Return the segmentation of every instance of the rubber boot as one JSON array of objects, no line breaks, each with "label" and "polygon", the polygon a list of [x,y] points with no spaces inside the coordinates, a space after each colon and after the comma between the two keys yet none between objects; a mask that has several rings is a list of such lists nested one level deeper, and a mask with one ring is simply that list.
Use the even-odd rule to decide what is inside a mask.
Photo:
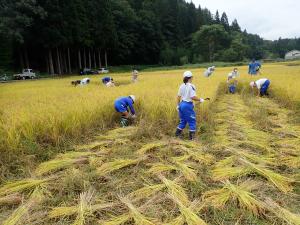
[{"label": "rubber boot", "polygon": [[129,124],[129,120],[127,118],[123,117],[121,117],[120,123],[121,127],[127,127]]},{"label": "rubber boot", "polygon": [[182,130],[181,130],[177,128],[175,135],[177,137],[181,137],[182,135]]},{"label": "rubber boot", "polygon": [[189,138],[190,140],[194,140],[195,138],[195,132],[191,131],[189,133]]}]

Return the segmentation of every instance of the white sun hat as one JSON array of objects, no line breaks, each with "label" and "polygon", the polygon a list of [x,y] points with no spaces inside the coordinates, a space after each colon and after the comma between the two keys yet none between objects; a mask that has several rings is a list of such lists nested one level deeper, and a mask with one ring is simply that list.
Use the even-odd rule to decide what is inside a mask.
[{"label": "white sun hat", "polygon": [[133,100],[134,103],[136,99],[136,97],[134,95],[130,95],[129,97]]},{"label": "white sun hat", "polygon": [[193,77],[193,75],[191,71],[185,71],[183,75],[184,79],[185,77],[189,78]]},{"label": "white sun hat", "polygon": [[253,88],[255,86],[255,82],[253,80],[251,83],[250,81],[250,86]]}]

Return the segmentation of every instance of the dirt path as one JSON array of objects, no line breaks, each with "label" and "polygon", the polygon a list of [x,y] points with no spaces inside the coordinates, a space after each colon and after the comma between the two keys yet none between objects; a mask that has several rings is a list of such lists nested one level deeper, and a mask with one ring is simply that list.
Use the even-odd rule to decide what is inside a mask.
[{"label": "dirt path", "polygon": [[168,224],[172,225],[231,224],[282,224],[284,221],[291,224],[299,224],[300,216],[293,213],[299,213],[300,203],[299,195],[300,191],[299,184],[294,181],[299,180],[300,136],[300,127],[291,121],[292,111],[282,108],[272,100],[263,98],[244,98],[240,95],[226,95],[218,97],[213,110],[214,125],[213,142],[208,145],[165,137],[161,140],[138,140],[139,130],[135,127],[113,130],[104,135],[95,136],[95,142],[75,147],[72,151],[59,155],[53,160],[43,163],[32,173],[32,177],[0,187],[0,221],[12,225],[14,220],[26,224],[105,224],[109,225],[128,224]]}]

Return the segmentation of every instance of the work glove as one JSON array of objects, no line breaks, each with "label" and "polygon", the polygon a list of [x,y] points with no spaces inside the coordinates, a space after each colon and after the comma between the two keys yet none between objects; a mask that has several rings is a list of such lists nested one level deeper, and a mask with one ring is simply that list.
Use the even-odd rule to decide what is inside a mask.
[{"label": "work glove", "polygon": [[132,115],[131,118],[134,119],[136,118],[136,115]]},{"label": "work glove", "polygon": [[205,100],[201,98],[200,99],[200,103],[203,103]]}]

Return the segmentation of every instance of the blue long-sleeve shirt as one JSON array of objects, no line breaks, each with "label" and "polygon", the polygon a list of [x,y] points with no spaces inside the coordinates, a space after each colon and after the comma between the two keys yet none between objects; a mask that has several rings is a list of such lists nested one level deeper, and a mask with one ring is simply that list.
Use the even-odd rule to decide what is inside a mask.
[{"label": "blue long-sleeve shirt", "polygon": [[115,103],[119,105],[121,105],[127,108],[129,107],[130,110],[133,115],[135,115],[135,111],[133,105],[134,104],[133,100],[129,97],[122,97],[118,99],[117,99]]},{"label": "blue long-sleeve shirt", "polygon": [[104,77],[103,79],[102,77],[102,82],[105,84],[111,81],[111,77]]},{"label": "blue long-sleeve shirt", "polygon": [[255,61],[256,62],[251,62],[249,65],[249,69],[248,73],[251,74],[256,74],[259,68],[261,68],[261,64],[259,62]]}]

